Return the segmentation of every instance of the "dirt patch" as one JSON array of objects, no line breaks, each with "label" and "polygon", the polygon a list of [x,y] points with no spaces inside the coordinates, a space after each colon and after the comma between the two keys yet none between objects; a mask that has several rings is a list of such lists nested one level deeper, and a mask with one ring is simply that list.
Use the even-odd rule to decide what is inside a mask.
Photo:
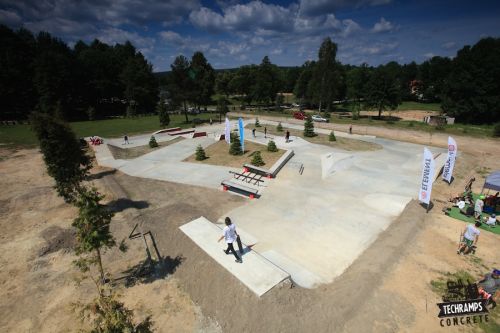
[{"label": "dirt patch", "polygon": [[159,147],[152,148],[147,145],[129,148],[122,148],[112,145],[107,145],[110,151],[115,159],[133,159],[141,156],[156,150],[170,145],[178,142],[184,139],[183,137],[178,137],[172,140],[161,142],[157,142]]},{"label": "dirt patch", "polygon": [[336,137],[336,141],[330,141],[328,135],[322,134],[318,134],[313,137],[304,137],[303,131],[294,129],[285,128],[283,132],[280,132],[276,130],[275,126],[268,126],[268,133],[277,136],[282,136],[284,137],[287,130],[289,131],[291,136],[295,136],[300,137],[312,143],[325,145],[349,151],[370,151],[382,149],[380,145],[375,143],[341,137]]},{"label": "dirt patch", "polygon": [[277,160],[283,155],[285,151],[280,149],[276,152],[271,152],[267,151],[267,146],[248,141],[245,141],[245,154],[237,156],[229,154],[229,145],[224,141],[219,141],[209,146],[204,150],[208,158],[202,161],[197,161],[195,154],[192,155],[185,159],[186,162],[201,163],[239,168],[243,166],[246,163],[251,164],[253,153],[257,151],[261,151],[261,157],[265,164],[264,168],[271,168]]},{"label": "dirt patch", "polygon": [[43,230],[39,235],[45,240],[46,244],[39,250],[38,255],[43,256],[57,251],[62,250],[66,252],[71,252],[74,248],[76,244],[76,233],[74,229],[64,229],[57,226],[50,226]]}]

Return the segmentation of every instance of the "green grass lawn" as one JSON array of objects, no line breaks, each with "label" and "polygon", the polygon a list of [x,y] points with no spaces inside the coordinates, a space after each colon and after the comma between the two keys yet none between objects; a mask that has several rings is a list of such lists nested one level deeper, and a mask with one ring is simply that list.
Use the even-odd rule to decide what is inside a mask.
[{"label": "green grass lawn", "polygon": [[[95,135],[103,137],[119,137],[125,134],[129,135],[142,133],[153,132],[162,128],[159,123],[158,115],[147,116],[132,118],[119,118],[107,120],[103,120],[76,122],[69,123],[77,137],[83,137]],[[31,130],[29,125],[16,125],[12,126],[0,126],[0,146],[6,147],[25,146],[37,146],[37,141],[34,134]],[[171,122],[168,127],[181,127],[183,128],[192,127],[191,123],[185,124],[185,115],[170,115]],[[189,120],[196,118],[204,120],[212,118],[214,122],[218,120],[218,114],[203,113],[196,115],[189,115]]]},{"label": "green grass lawn", "polygon": [[413,110],[434,111],[439,112],[441,111],[441,107],[440,103],[424,103],[409,101],[405,101],[397,107],[397,111]]}]

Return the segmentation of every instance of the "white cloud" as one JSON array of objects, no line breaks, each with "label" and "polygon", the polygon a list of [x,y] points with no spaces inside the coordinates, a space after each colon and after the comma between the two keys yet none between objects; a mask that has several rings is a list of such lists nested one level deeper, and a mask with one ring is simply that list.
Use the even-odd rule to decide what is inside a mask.
[{"label": "white cloud", "polygon": [[173,31],[162,31],[157,34],[161,37],[161,39],[167,42],[172,43],[179,44],[183,42],[183,38],[177,33]]},{"label": "white cloud", "polygon": [[431,58],[435,56],[435,54],[431,52],[427,52],[429,53],[425,53],[423,56],[427,58]]},{"label": "white cloud", "polygon": [[452,41],[444,43],[441,45],[444,49],[448,50],[453,49],[456,47],[457,43]]},{"label": "white cloud", "polygon": [[112,27],[102,29],[96,38],[108,44],[125,43],[123,42],[129,41],[135,46],[140,49],[144,49],[145,50],[153,48],[155,44],[155,39],[148,37],[144,37],[135,32],[132,32]]},{"label": "white cloud", "polygon": [[359,53],[363,54],[372,55],[384,55],[396,49],[399,45],[396,41],[392,43],[376,43],[372,45],[364,46],[360,46],[357,48],[359,52]]},{"label": "white cloud", "polygon": [[277,49],[273,49],[271,52],[272,55],[279,55],[283,53],[283,49],[281,48],[275,48]]},{"label": "white cloud", "polygon": [[393,0],[300,0],[299,6],[301,15],[309,16],[313,16],[328,13],[333,13],[340,8],[351,7],[357,8],[365,6],[372,6],[389,4]]},{"label": "white cloud", "polygon": [[382,17],[379,22],[375,23],[372,29],[371,28],[371,32],[376,33],[388,32],[393,30],[394,28],[393,24]]},{"label": "white cloud", "polygon": [[21,18],[16,12],[12,11],[4,10],[0,9],[0,22],[9,26],[18,26],[22,23],[22,19]]}]

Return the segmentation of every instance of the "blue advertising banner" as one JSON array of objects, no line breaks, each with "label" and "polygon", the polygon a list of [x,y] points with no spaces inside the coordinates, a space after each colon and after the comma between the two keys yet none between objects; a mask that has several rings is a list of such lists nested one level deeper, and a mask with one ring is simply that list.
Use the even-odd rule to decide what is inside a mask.
[{"label": "blue advertising banner", "polygon": [[244,127],[242,118],[239,118],[238,123],[239,128],[239,132],[240,138],[241,148],[243,152],[245,151],[244,148]]}]

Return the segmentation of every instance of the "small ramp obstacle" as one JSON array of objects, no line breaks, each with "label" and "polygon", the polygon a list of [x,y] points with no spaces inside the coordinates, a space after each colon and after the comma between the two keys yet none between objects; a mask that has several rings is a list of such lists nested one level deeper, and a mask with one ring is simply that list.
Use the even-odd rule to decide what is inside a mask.
[{"label": "small ramp obstacle", "polygon": [[249,171],[270,178],[275,178],[278,173],[283,167],[294,155],[294,151],[292,150],[287,150],[269,170],[262,168],[249,164],[244,164],[245,171]]},{"label": "small ramp obstacle", "polygon": [[233,255],[226,255],[221,249],[226,245],[223,243],[218,243],[217,240],[222,234],[222,229],[217,226],[204,217],[201,217],[179,227],[188,237],[219,264],[236,277],[242,283],[259,297],[263,295],[277,285],[290,278],[289,274],[273,264],[256,252],[252,250],[242,255],[243,263],[236,263]]}]

